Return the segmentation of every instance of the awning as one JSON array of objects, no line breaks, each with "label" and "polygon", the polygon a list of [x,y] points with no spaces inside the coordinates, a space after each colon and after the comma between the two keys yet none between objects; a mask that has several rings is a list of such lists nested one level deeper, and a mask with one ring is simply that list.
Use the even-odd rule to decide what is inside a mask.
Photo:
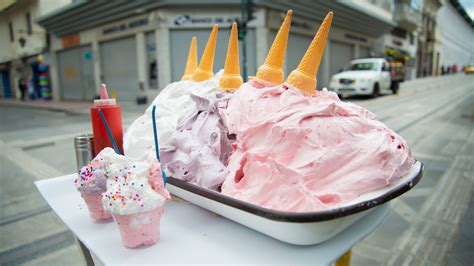
[{"label": "awning", "polygon": [[48,31],[58,36],[66,35],[77,32],[110,22],[126,18],[147,11],[148,9],[158,7],[163,1],[150,1],[138,0],[136,1],[78,1],[47,14],[37,19],[37,23],[43,27]]},{"label": "awning", "polygon": [[[199,1],[185,0],[137,0],[135,1],[78,1],[38,18],[37,22],[48,31],[60,37],[66,35],[74,33],[100,25],[144,13],[148,11],[167,6],[198,7],[240,6],[241,0],[229,0],[225,1],[213,0],[203,0]],[[361,1],[300,0],[296,1],[278,0],[253,0],[256,6],[285,11],[289,9],[293,9],[295,15],[303,17],[311,20],[322,21],[327,12],[331,11],[335,12],[333,23],[334,26],[356,32],[373,37],[377,37],[389,31],[395,26],[390,13]]]},{"label": "awning", "polygon": [[328,11],[334,11],[334,16],[332,24],[336,27],[366,35],[372,37],[378,37],[385,33],[389,32],[396,25],[392,18],[392,14],[388,11],[383,10],[365,2],[356,0],[349,1],[347,0],[338,1],[328,0],[299,0],[295,1],[279,0],[270,1],[264,0],[253,0],[256,4],[283,11],[292,9],[295,15],[309,19],[319,21],[323,20]]}]

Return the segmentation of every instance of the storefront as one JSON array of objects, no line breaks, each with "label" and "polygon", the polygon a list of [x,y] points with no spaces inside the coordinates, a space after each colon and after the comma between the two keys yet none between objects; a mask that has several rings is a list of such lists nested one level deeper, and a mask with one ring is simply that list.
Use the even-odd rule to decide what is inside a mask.
[{"label": "storefront", "polygon": [[134,100],[137,96],[139,85],[137,67],[138,63],[137,54],[137,44],[134,36],[99,43],[100,51],[100,64],[102,77],[102,81],[107,84],[109,91],[115,91],[121,100]]},{"label": "storefront", "polygon": [[[100,83],[106,83],[110,91],[121,100],[133,101],[142,94],[156,95],[157,89],[161,89],[171,82],[180,80],[183,73],[190,41],[193,36],[197,36],[199,57],[204,48],[213,24],[218,23],[219,29],[214,64],[214,72],[223,69],[231,25],[239,15],[238,11],[216,10],[206,13],[200,12],[198,16],[190,10],[174,10],[169,12],[161,11],[153,11],[146,15],[137,16],[65,36],[52,38],[52,47],[55,54],[57,74],[55,77],[61,91],[59,98],[65,100],[89,100],[97,96]],[[252,74],[256,72],[256,34],[251,23],[246,36],[247,73]],[[243,68],[243,56],[241,56],[241,68]],[[239,48],[243,49],[242,41]],[[157,17],[163,18],[158,21]]]},{"label": "storefront", "polygon": [[[62,14],[41,19],[39,23],[52,30],[51,47],[53,70],[52,80],[61,91],[55,94],[56,99],[73,99],[88,100],[98,95],[98,90],[102,82],[106,83],[111,91],[121,100],[133,101],[142,95],[153,97],[169,83],[180,80],[183,73],[191,37],[196,36],[198,45],[198,57],[202,53],[213,25],[218,23],[219,29],[214,64],[214,73],[223,68],[231,24],[242,15],[238,4],[220,4],[212,5],[195,2],[197,8],[170,5],[157,7],[148,2],[135,12],[120,10],[126,18],[114,20],[95,15],[94,10],[99,7],[119,8],[117,4],[105,3],[81,3]],[[318,89],[327,86],[331,76],[347,65],[352,60],[359,57],[366,57],[372,53],[373,40],[392,26],[388,20],[371,17],[357,11],[352,19],[354,23],[347,23],[341,19],[348,15],[347,5],[339,4],[323,5],[325,10],[315,9],[315,13],[294,4],[294,12],[284,68],[286,74],[295,69],[313,38],[316,30],[328,9],[341,14],[341,18],[335,18],[331,32],[318,73]],[[243,72],[245,55],[247,76],[254,75],[259,65],[263,63],[269,48],[283,20],[287,7],[278,8],[268,2],[259,2],[253,14],[255,18],[249,22],[245,42],[245,53],[243,41],[239,41],[241,66]],[[83,9],[84,14],[90,13],[91,17],[85,20],[84,16],[75,15],[74,9]],[[368,30],[366,24],[378,25]],[[57,22],[60,16],[63,20],[63,26]],[[71,28],[65,27],[69,23]],[[316,13],[318,19],[314,20]]]},{"label": "storefront", "polygon": [[12,60],[7,63],[0,64],[0,96],[7,98],[20,98],[21,96],[19,86],[20,80],[24,80],[26,84],[25,98],[34,99],[51,99],[50,75],[48,58],[42,54],[34,54],[36,55],[25,56],[20,59]]},{"label": "storefront", "polygon": [[61,90],[61,98],[65,100],[79,100],[92,99],[95,93],[94,84],[94,66],[92,62],[92,50],[91,45],[85,45],[83,46],[62,50],[57,53],[58,68],[60,81],[59,83]]},{"label": "storefront", "polygon": [[354,45],[347,43],[336,41],[331,40],[330,45],[330,56],[331,60],[330,67],[330,74],[331,76],[343,70],[348,65],[351,60],[355,59],[354,50]]},{"label": "storefront", "polygon": [[[167,25],[169,29],[170,47],[171,81],[179,81],[183,73],[188,51],[189,44],[193,36],[197,36],[198,52],[198,56],[200,57],[208,38],[211,27],[215,24],[219,24],[218,38],[215,52],[214,67],[214,71],[216,72],[224,67],[226,53],[230,32],[230,26],[240,15],[237,9],[233,11],[225,10],[216,10],[213,12],[197,12],[189,10],[185,10],[168,13]],[[254,28],[250,27],[245,37],[246,45],[247,67],[247,73],[255,73],[256,69],[256,38]],[[243,47],[242,42],[239,42],[241,66],[243,69],[243,60],[242,51]]]},{"label": "storefront", "polygon": [[13,92],[10,83],[9,71],[9,67],[8,64],[0,64],[0,96],[4,98],[9,98],[13,97]]}]

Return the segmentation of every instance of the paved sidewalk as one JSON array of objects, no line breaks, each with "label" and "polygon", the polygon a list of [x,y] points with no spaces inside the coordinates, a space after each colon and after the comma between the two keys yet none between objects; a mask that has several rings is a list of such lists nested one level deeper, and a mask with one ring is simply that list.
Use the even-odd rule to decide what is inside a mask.
[{"label": "paved sidewalk", "polygon": [[449,88],[452,83],[463,79],[469,78],[469,76],[463,73],[457,73],[457,74],[438,76],[432,76],[414,79],[412,80],[408,80],[404,82],[400,83],[400,89],[407,90],[415,91],[420,89],[435,88]]},{"label": "paved sidewalk", "polygon": [[[0,98],[0,106],[6,106],[11,107],[42,110],[60,112],[64,112],[69,114],[78,115],[89,115],[89,110],[92,105],[92,101],[63,101],[41,100],[32,100],[22,101],[15,99],[8,99]],[[132,101],[121,101],[120,103],[123,113],[130,114],[134,116],[143,113],[148,106],[151,102],[150,99],[148,104],[139,105]]]},{"label": "paved sidewalk", "polygon": [[15,99],[8,99],[0,98],[0,106],[5,106],[23,108],[34,109],[38,109],[52,111],[56,111],[65,112],[73,114],[86,114],[91,106],[91,101],[63,101],[41,100],[31,100],[23,101]]},{"label": "paved sidewalk", "polygon": [[474,249],[474,232],[472,228],[474,221],[474,199],[471,191],[471,197],[469,205],[465,214],[458,232],[451,250],[448,254],[447,265],[457,266],[468,265],[474,265],[474,257],[472,256],[472,252]]}]

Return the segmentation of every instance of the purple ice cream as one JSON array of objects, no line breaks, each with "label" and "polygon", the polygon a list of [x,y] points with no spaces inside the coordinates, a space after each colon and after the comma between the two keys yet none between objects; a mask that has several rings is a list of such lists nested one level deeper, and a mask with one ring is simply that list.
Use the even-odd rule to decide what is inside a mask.
[{"label": "purple ice cream", "polygon": [[107,179],[105,167],[106,165],[105,161],[100,154],[94,158],[90,163],[85,166],[78,172],[78,177],[74,180],[75,184],[78,191],[86,193],[99,194],[105,192],[106,190]]},{"label": "purple ice cream", "polygon": [[225,109],[232,94],[225,92],[209,93],[203,96],[191,95],[192,100],[196,103],[196,109],[192,110],[179,121],[176,131],[166,146],[161,147],[160,152],[164,166],[168,174],[175,178],[193,183],[203,187],[215,190],[219,190],[224,180],[226,167],[231,149],[231,144],[235,142],[235,136],[229,134],[227,129],[224,124],[220,112]]}]

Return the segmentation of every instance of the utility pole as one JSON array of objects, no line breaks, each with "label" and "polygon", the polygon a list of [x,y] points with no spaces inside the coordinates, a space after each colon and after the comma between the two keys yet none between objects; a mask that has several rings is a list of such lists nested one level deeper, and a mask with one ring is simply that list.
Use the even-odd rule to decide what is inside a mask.
[{"label": "utility pole", "polygon": [[238,22],[238,39],[243,42],[242,43],[242,47],[243,69],[243,77],[244,81],[247,81],[247,61],[246,44],[245,37],[247,33],[247,23],[256,17],[253,16],[254,8],[252,0],[241,0],[241,16],[240,20],[236,21]]}]

